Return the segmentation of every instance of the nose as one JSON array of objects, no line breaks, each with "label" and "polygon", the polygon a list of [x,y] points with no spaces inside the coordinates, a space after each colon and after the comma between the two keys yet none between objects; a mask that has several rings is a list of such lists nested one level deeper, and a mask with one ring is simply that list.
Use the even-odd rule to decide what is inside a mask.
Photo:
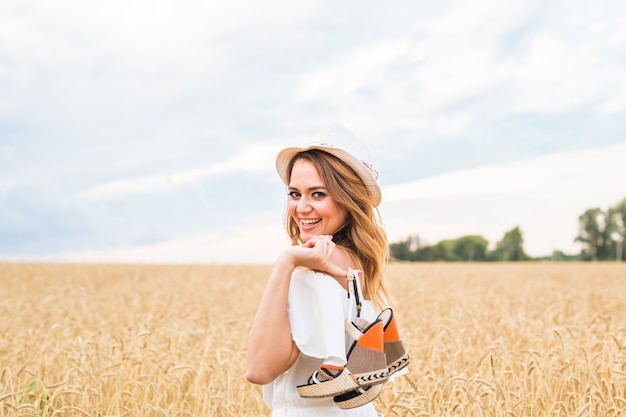
[{"label": "nose", "polygon": [[300,213],[304,213],[310,210],[310,203],[307,197],[303,196],[301,196],[301,197],[298,201],[296,209],[296,211]]}]

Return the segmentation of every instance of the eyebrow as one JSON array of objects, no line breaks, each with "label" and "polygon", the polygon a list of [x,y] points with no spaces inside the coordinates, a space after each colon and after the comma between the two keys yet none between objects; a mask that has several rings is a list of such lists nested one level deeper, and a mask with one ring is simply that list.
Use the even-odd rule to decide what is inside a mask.
[{"label": "eyebrow", "polygon": [[[326,188],[323,186],[314,186],[316,187],[311,187],[306,190],[307,191],[312,192],[321,190],[326,191]],[[298,191],[300,190],[296,187],[290,186],[289,185],[288,190]]]}]

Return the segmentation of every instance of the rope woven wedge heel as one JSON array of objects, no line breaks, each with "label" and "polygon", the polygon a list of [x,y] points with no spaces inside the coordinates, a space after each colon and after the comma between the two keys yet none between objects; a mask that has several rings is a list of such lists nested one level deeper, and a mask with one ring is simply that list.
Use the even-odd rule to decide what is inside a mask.
[{"label": "rope woven wedge heel", "polygon": [[[390,377],[406,367],[409,362],[409,355],[406,351],[401,340],[400,340],[395,317],[391,308],[387,308],[380,313],[377,320],[381,320],[384,324],[384,349],[389,377]],[[358,407],[368,403],[376,398],[382,390],[383,383],[364,388],[360,387],[355,390],[334,397],[334,402],[339,408],[346,409]],[[354,322],[346,326],[347,332],[352,335],[353,330],[352,327],[356,327]],[[362,325],[368,323],[359,318],[359,323]]]},{"label": "rope woven wedge heel", "polygon": [[363,332],[359,332],[349,351],[346,366],[342,369],[338,368],[332,369],[328,365],[323,365],[309,378],[308,383],[297,387],[297,391],[301,397],[333,397],[359,388],[386,381],[388,377],[388,371],[384,352],[383,335],[384,327],[382,321],[377,320],[366,328]]}]

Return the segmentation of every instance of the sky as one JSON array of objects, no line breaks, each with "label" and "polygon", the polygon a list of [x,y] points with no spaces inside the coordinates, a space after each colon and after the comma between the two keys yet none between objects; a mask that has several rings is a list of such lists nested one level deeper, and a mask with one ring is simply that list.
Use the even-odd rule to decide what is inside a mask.
[{"label": "sky", "polygon": [[214,1],[110,0],[106,2],[7,0],[0,1],[0,261],[212,263],[271,263],[288,244],[282,224],[287,191],[274,170],[274,158],[281,148],[307,142],[324,123],[342,123],[368,145],[383,193],[380,214],[391,243],[416,234],[425,245],[474,233],[484,236],[492,246],[514,227],[522,229],[525,251],[533,256],[550,255],[555,249],[577,254],[578,215],[595,206],[606,210],[626,197],[626,2],[605,0],[541,1],[532,0],[416,1]]}]

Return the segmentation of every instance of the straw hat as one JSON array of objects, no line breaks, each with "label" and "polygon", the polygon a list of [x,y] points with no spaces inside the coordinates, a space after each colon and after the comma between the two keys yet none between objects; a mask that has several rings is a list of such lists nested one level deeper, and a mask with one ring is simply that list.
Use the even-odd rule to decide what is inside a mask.
[{"label": "straw hat", "polygon": [[289,177],[290,173],[288,171],[290,163],[295,156],[302,152],[310,150],[317,149],[328,153],[336,157],[341,160],[349,166],[357,173],[372,196],[373,206],[377,207],[381,200],[381,191],[377,182],[378,176],[377,171],[373,168],[369,152],[364,143],[356,136],[341,125],[337,124],[330,124],[325,126],[314,136],[313,140],[303,147],[294,147],[286,148],[279,152],[276,161],[276,167],[279,174],[284,183],[288,185]]}]

